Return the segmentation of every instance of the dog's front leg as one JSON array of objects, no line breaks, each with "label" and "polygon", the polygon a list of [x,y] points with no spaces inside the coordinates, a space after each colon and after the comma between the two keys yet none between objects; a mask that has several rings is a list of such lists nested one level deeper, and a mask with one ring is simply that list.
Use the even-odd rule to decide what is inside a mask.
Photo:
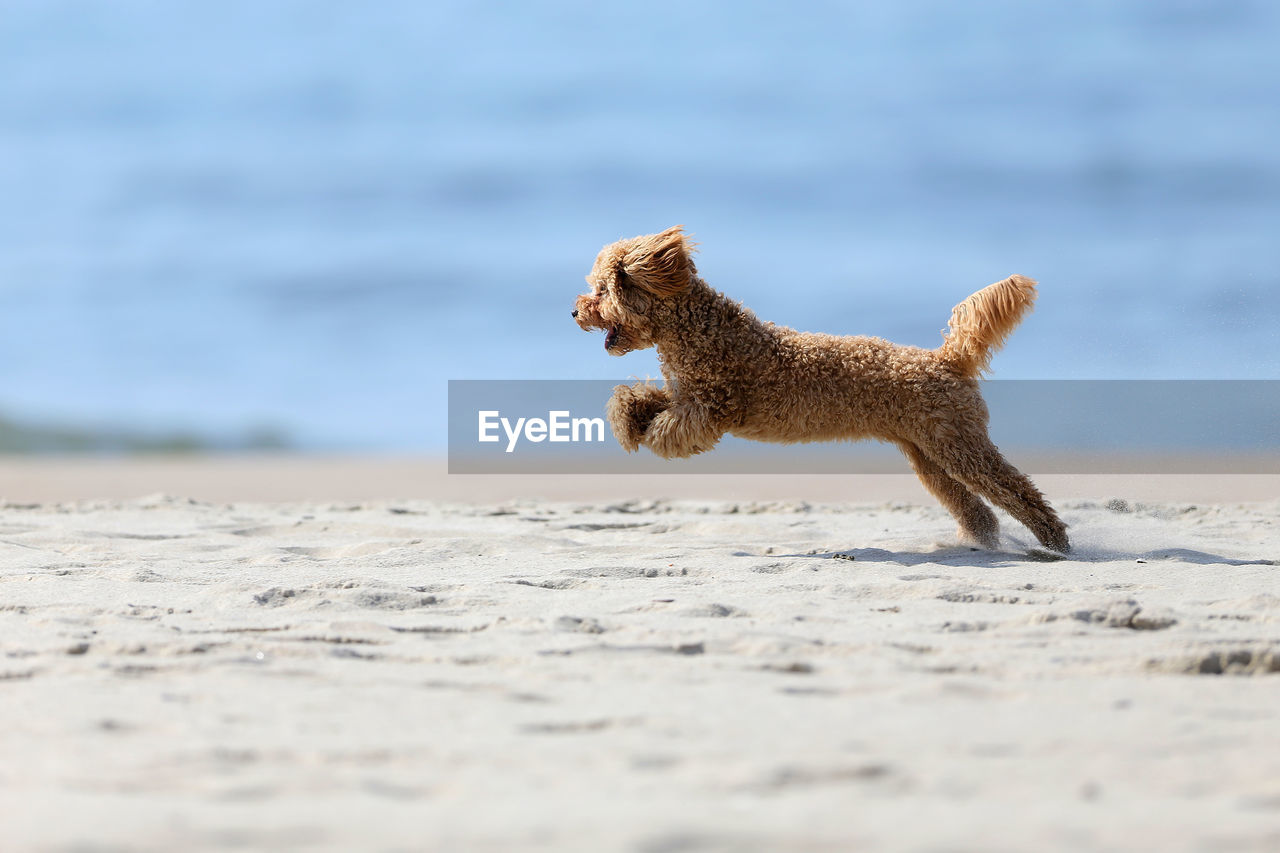
[{"label": "dog's front leg", "polygon": [[624,450],[632,452],[638,449],[644,438],[646,431],[657,416],[671,405],[671,400],[664,389],[656,385],[641,383],[631,386],[617,385],[606,407],[606,415],[613,433]]},{"label": "dog's front leg", "polygon": [[658,456],[665,458],[684,458],[713,449],[724,431],[716,427],[706,409],[700,406],[686,402],[674,405],[655,417],[644,435],[642,443]]}]

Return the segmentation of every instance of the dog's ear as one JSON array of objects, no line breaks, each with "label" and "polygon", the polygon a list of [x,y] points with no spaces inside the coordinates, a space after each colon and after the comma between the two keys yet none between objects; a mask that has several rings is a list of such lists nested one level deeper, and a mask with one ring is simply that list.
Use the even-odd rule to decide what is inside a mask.
[{"label": "dog's ear", "polygon": [[683,226],[675,226],[660,233],[636,239],[625,254],[621,264],[622,280],[660,297],[673,295],[689,288],[695,270],[691,257],[696,245],[683,234]]}]

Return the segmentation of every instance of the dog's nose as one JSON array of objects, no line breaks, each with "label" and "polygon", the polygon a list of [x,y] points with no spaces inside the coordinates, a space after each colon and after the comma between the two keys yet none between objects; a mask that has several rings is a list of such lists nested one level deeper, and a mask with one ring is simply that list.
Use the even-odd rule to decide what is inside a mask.
[{"label": "dog's nose", "polygon": [[572,319],[577,317],[579,312],[576,309],[572,311],[571,315]]}]

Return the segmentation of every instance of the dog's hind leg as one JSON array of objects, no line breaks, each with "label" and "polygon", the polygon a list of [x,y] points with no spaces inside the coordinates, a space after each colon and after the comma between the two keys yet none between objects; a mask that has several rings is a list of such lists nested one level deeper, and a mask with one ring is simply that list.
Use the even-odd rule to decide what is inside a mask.
[{"label": "dog's hind leg", "polygon": [[957,442],[945,445],[933,444],[924,448],[930,459],[944,468],[947,473],[972,491],[987,498],[1029,529],[1045,547],[1064,553],[1070,548],[1065,525],[1030,479],[1008,462],[986,435],[969,432]]},{"label": "dog's hind leg", "polygon": [[998,522],[993,512],[978,497],[931,459],[918,446],[902,440],[898,444],[925,488],[958,520],[960,536],[984,548],[995,549],[999,543]]}]

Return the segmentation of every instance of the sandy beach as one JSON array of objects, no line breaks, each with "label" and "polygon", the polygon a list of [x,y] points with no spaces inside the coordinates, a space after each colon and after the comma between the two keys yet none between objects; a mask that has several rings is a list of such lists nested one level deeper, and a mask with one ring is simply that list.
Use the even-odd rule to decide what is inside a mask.
[{"label": "sandy beach", "polygon": [[[1276,107],[1280,2],[1215,2],[783,3],[312,3],[0,1],[0,853],[1058,853],[1280,853],[1280,111]],[[998,511],[1001,536],[969,490],[1014,509],[1039,537]],[[912,465],[986,547],[970,548]]]},{"label": "sandy beach", "polygon": [[[1090,497],[1054,494],[1077,546],[1068,561],[1028,559],[1029,535],[1005,518],[1005,549],[986,553],[955,544],[950,518],[909,482],[862,483],[859,499],[771,497],[805,485],[767,477],[703,482],[579,482],[580,494],[514,498],[510,482],[457,482],[426,461],[8,461],[0,523],[0,716],[0,847],[6,850],[312,849],[317,850],[1274,850],[1280,843],[1280,510],[1270,477],[1218,484],[1252,500],[1186,501],[1212,484],[1151,478]],[[181,485],[186,492],[122,497],[111,489]],[[286,468],[311,500],[287,499]],[[662,499],[646,493],[662,487],[705,494]]]}]

